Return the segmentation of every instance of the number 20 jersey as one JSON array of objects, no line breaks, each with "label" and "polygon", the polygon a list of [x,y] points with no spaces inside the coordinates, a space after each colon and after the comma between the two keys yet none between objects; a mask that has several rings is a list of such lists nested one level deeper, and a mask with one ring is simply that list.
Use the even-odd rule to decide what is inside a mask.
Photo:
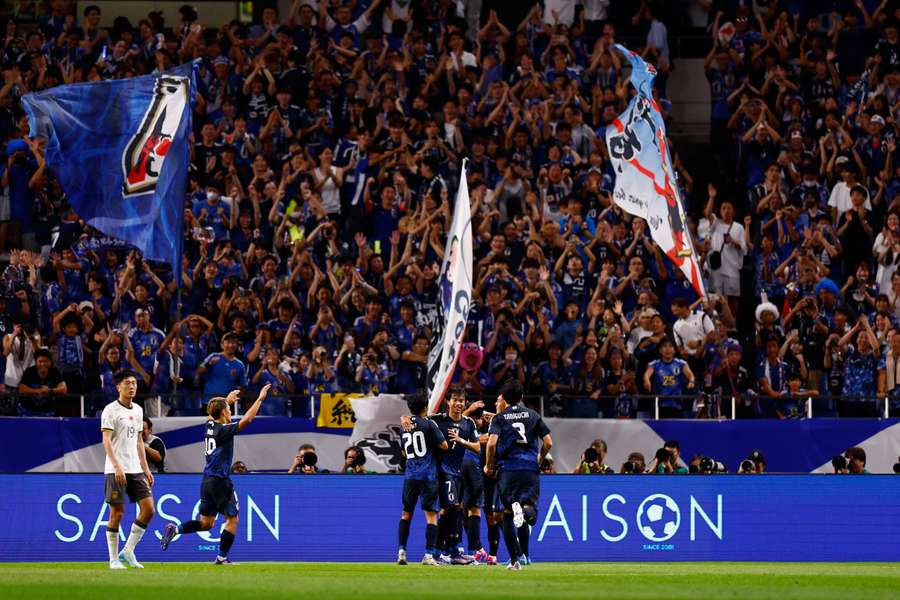
[{"label": "number 20 jersey", "polygon": [[496,452],[497,463],[502,471],[539,471],[538,457],[541,441],[550,431],[538,413],[526,407],[514,404],[492,418],[489,430],[489,434],[498,436]]},{"label": "number 20 jersey", "polygon": [[429,419],[414,415],[411,419],[412,425],[410,431],[403,432],[401,439],[401,444],[407,459],[405,471],[405,479],[432,481],[436,480],[436,449],[445,439],[437,424]]}]

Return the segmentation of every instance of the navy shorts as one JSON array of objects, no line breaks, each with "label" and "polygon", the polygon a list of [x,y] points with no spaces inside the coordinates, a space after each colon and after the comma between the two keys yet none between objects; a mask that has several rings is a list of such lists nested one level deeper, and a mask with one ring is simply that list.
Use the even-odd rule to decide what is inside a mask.
[{"label": "navy shorts", "polygon": [[423,511],[430,512],[438,512],[439,502],[438,482],[421,480],[404,479],[402,500],[404,512],[413,513],[415,509],[417,502],[421,500],[421,507]]},{"label": "navy shorts", "polygon": [[213,517],[219,514],[229,517],[237,516],[239,511],[238,499],[231,480],[223,478],[204,476],[201,484],[199,513],[204,516]]},{"label": "navy shorts", "polygon": [[484,475],[482,476],[483,488],[483,505],[486,513],[495,513],[502,512],[502,504],[500,501],[498,490],[498,479]]},{"label": "navy shorts", "polygon": [[461,473],[461,477],[462,489],[461,493],[463,506],[467,508],[474,508],[483,506],[484,500],[484,477],[483,472],[479,464],[472,461],[465,461],[462,466]]},{"label": "navy shorts", "polygon": [[532,471],[501,471],[499,476],[498,485],[500,499],[505,507],[509,507],[515,502],[531,504],[536,505],[540,494],[539,473]]},{"label": "navy shorts", "polygon": [[459,506],[461,499],[461,478],[457,476],[439,473],[438,478],[440,501],[440,508],[445,509],[454,506]]}]

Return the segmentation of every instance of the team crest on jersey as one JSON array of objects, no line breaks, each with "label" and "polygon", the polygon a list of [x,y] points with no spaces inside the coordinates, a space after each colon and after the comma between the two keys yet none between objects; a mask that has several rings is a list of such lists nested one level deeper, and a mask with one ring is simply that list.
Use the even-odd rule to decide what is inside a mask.
[{"label": "team crest on jersey", "polygon": [[188,77],[162,76],[156,79],[152,99],[138,129],[130,139],[122,156],[122,166],[124,178],[123,193],[126,197],[152,192],[155,190],[164,162],[181,122],[184,111],[188,110],[189,82]]}]

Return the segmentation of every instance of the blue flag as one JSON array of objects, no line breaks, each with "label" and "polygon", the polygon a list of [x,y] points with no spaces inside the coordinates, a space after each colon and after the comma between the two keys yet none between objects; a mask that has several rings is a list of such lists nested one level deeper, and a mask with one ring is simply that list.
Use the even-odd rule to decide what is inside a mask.
[{"label": "blue flag", "polygon": [[75,212],[87,223],[105,234],[127,242],[141,251],[146,258],[171,263],[176,280],[180,281],[183,210],[190,158],[189,136],[192,128],[192,107],[195,91],[194,67],[189,63],[162,74],[147,75],[129,79],[65,85],[26,95],[21,99],[30,120],[30,137],[47,137],[46,163],[62,185]]}]

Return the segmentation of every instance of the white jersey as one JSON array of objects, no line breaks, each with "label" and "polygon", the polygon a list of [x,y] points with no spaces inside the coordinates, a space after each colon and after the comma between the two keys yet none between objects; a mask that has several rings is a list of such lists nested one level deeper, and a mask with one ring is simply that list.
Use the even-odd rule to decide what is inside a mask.
[{"label": "white jersey", "polygon": [[714,330],[714,325],[708,314],[704,312],[694,312],[686,318],[678,319],[673,327],[673,332],[679,346],[684,348],[687,355],[691,356],[695,356],[700,352],[702,345],[692,349],[688,347],[688,343],[697,341],[703,342],[708,334]]},{"label": "white jersey", "polygon": [[[111,443],[116,459],[126,474],[139,474],[143,472],[138,454],[137,443],[137,437],[142,434],[143,420],[143,409],[134,402],[129,409],[117,400],[107,405],[101,415],[101,430],[108,430],[112,432]],[[115,472],[108,455],[105,460],[104,473],[111,474]]]}]

